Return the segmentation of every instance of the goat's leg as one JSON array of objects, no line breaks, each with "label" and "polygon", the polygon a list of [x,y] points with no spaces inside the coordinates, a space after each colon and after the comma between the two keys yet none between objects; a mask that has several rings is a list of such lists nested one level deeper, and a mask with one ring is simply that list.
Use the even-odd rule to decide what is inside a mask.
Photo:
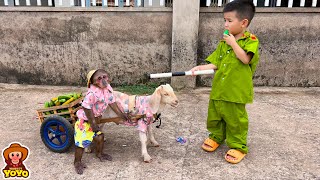
[{"label": "goat's leg", "polygon": [[141,144],[141,148],[143,159],[144,157],[144,162],[148,163],[150,162],[152,158],[150,156],[147,151],[147,136],[145,132],[143,132],[139,131],[139,136]]},{"label": "goat's leg", "polygon": [[147,129],[150,141],[155,147],[159,147],[160,146],[158,142],[155,140],[153,132],[152,125],[150,125],[152,124],[148,125]]}]

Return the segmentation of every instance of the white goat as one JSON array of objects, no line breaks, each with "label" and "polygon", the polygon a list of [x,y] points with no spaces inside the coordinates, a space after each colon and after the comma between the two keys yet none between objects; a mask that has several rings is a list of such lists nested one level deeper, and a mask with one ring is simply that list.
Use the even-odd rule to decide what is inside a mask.
[{"label": "white goat", "polygon": [[[147,151],[147,138],[149,137],[151,142],[155,147],[159,147],[159,143],[155,140],[152,129],[151,123],[153,122],[153,115],[161,113],[164,109],[165,105],[168,104],[175,108],[178,104],[178,100],[172,88],[169,84],[162,85],[157,87],[153,94],[149,96],[130,96],[124,93],[114,91],[114,96],[117,103],[120,109],[124,112],[129,112],[131,117],[138,117],[137,121],[129,122],[124,122],[119,118],[114,118],[118,116],[112,110],[109,106],[103,115],[100,122],[114,122],[117,124],[123,124],[127,125],[132,126],[138,125],[139,135],[140,140],[141,144],[142,155],[144,159],[144,162],[150,162],[152,158],[150,156]],[[103,125],[103,123],[101,128],[102,130]]]}]

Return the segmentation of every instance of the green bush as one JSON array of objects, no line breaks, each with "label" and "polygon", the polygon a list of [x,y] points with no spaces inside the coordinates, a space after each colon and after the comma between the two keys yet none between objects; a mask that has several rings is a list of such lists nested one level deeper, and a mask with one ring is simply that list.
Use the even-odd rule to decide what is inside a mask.
[{"label": "green bush", "polygon": [[115,87],[113,88],[117,91],[118,91],[129,94],[140,95],[151,95],[159,85],[160,84],[152,83],[149,83],[147,84],[128,85],[123,85]]}]

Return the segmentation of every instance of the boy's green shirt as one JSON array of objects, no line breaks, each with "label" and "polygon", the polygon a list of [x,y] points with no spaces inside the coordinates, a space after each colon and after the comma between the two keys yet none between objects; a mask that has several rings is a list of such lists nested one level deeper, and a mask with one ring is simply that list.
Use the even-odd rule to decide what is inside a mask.
[{"label": "boy's green shirt", "polygon": [[227,101],[231,102],[247,104],[245,103],[252,103],[253,99],[253,83],[252,79],[257,65],[259,61],[259,42],[257,38],[252,34],[246,31],[242,37],[237,40],[238,45],[246,52],[251,52],[254,54],[249,64],[243,64],[236,56],[231,46],[228,45],[225,40],[221,40],[216,49],[212,54],[207,57],[206,61],[207,61],[217,66],[214,77],[212,83],[212,89],[210,95],[210,99]]}]

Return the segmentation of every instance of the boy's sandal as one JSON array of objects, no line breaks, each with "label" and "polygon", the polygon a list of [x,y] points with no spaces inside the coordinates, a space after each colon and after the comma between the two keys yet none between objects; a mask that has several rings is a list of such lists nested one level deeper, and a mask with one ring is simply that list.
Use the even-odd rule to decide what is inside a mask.
[{"label": "boy's sandal", "polygon": [[[238,150],[234,149],[230,149],[226,154],[225,156],[225,160],[229,162],[229,163],[236,164],[240,162],[240,161],[247,155]],[[233,160],[226,157],[228,156],[232,156],[235,160]]]},{"label": "boy's sandal", "polygon": [[207,138],[202,145],[202,149],[206,150],[204,151],[212,152],[216,150],[219,146],[219,144],[213,140],[209,138]]}]

